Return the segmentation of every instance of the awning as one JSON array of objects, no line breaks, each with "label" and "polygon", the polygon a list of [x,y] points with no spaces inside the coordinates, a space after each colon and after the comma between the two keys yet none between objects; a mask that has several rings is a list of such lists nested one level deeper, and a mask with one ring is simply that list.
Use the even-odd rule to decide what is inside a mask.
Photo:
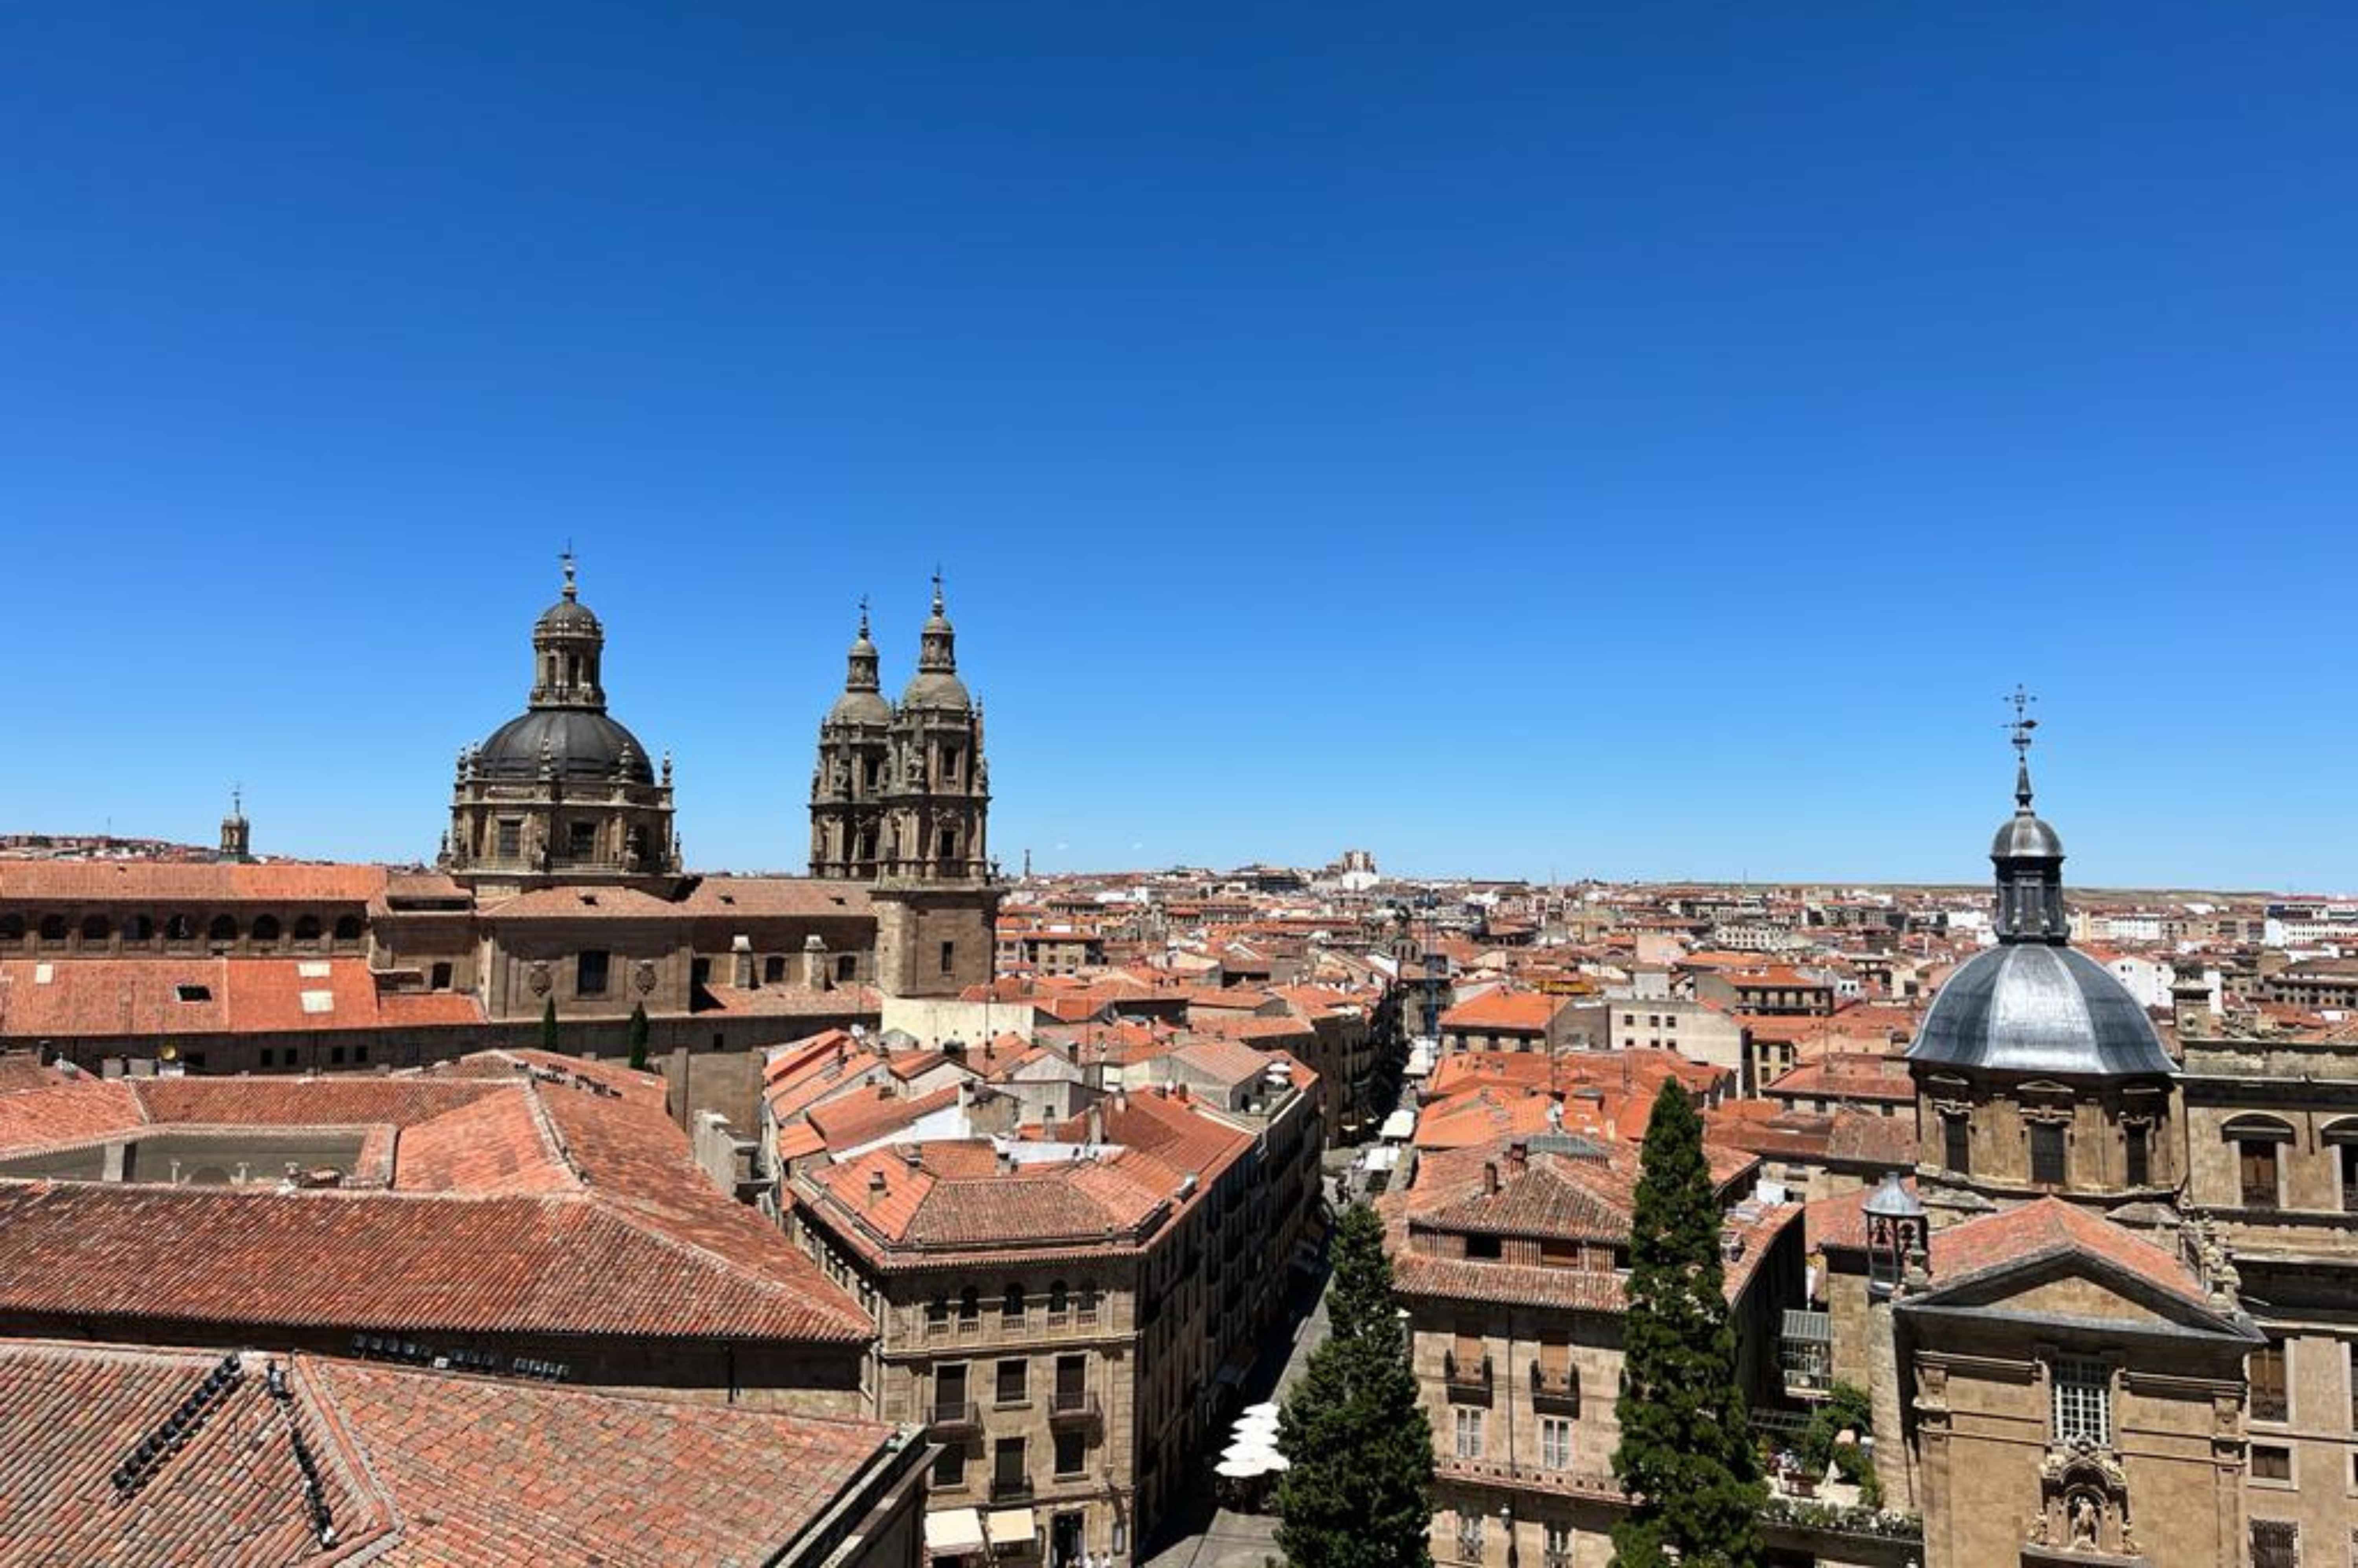
[{"label": "awning", "polygon": [[1830,1313],[1787,1308],[1782,1314],[1782,1337],[1787,1340],[1829,1344],[1832,1340]]},{"label": "awning", "polygon": [[1036,1543],[1036,1527],[1033,1509],[1026,1508],[992,1510],[986,1520],[990,1541],[994,1547],[1031,1547]]},{"label": "awning", "polygon": [[1380,1126],[1379,1138],[1392,1141],[1404,1141],[1413,1137],[1417,1118],[1413,1110],[1403,1108],[1390,1112]]},{"label": "awning", "polygon": [[983,1522],[978,1510],[970,1507],[927,1512],[925,1516],[925,1541],[928,1554],[952,1555],[980,1551],[986,1544]]}]

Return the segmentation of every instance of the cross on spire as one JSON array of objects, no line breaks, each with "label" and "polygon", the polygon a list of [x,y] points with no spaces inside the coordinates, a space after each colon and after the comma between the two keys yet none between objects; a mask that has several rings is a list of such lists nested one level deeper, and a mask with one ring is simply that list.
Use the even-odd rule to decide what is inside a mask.
[{"label": "cross on spire", "polygon": [[933,612],[936,615],[943,614],[945,608],[943,570],[937,563],[933,574]]},{"label": "cross on spire", "polygon": [[863,592],[859,599],[860,622],[860,635],[866,638],[870,633],[870,596]]},{"label": "cross on spire", "polygon": [[578,592],[575,578],[576,572],[576,560],[571,542],[568,538],[560,558],[564,579],[563,596],[567,600],[576,600]]}]

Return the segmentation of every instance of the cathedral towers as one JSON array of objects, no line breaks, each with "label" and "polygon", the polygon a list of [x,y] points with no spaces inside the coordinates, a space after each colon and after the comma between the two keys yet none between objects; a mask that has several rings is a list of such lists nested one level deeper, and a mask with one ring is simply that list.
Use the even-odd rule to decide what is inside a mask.
[{"label": "cathedral towers", "polygon": [[821,723],[810,805],[813,877],[869,882],[877,925],[879,982],[888,993],[901,997],[949,996],[990,979],[998,891],[987,847],[989,784],[980,708],[956,672],[955,640],[937,573],[929,616],[921,630],[918,665],[895,704],[882,697],[878,655],[863,603],[859,633],[849,650],[846,687]]}]

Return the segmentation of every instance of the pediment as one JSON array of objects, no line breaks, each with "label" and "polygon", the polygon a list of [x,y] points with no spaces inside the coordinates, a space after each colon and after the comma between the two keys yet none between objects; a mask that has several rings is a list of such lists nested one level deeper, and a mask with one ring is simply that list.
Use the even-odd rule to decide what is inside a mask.
[{"label": "pediment", "polygon": [[[2098,1257],[2076,1250],[2061,1249],[1942,1282],[1936,1277],[1932,1288],[1912,1292],[1903,1300],[1907,1306],[2028,1319],[2115,1323],[2125,1327],[2247,1336],[2246,1332],[2202,1301],[2163,1286]],[[1932,1251],[1934,1269],[1939,1268],[1939,1241],[1936,1235]]]}]

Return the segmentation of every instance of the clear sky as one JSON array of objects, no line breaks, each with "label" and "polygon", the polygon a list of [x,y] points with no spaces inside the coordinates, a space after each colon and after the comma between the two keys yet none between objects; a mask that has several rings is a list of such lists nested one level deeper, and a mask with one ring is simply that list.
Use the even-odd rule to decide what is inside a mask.
[{"label": "clear sky", "polygon": [[815,724],[838,687],[858,595],[874,593],[889,689],[906,677],[936,563],[990,724],[995,850],[1046,868],[1326,859],[1348,844],[1402,871],[1978,880],[2011,783],[1999,697],[2020,679],[2042,694],[2041,798],[2084,881],[2353,888],[2358,336],[2358,12],[2346,5],[1186,5],[164,4],[0,9],[0,519],[11,674],[0,827],[210,837],[236,779],[266,852],[409,859],[434,852],[456,752],[522,707],[528,634],[569,538],[609,637],[614,712],[678,763],[682,838],[696,865],[798,869]]}]

